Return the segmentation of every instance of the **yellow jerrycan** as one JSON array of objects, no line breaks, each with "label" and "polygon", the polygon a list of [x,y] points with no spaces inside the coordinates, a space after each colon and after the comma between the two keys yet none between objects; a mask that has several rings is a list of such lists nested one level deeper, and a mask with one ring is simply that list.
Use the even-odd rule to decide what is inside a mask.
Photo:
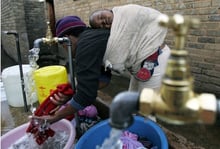
[{"label": "yellow jerrycan", "polygon": [[68,77],[66,69],[64,66],[56,65],[52,65],[54,66],[47,66],[37,69],[34,73],[34,77],[36,88],[38,99],[39,103],[41,104],[50,94],[52,90],[56,89],[56,87],[58,84],[67,83],[68,81]]}]

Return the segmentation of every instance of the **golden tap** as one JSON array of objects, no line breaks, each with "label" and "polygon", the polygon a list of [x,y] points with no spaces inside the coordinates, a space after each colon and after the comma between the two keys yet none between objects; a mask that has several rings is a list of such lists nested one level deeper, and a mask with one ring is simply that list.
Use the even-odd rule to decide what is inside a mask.
[{"label": "golden tap", "polygon": [[50,22],[47,22],[47,29],[46,36],[47,37],[43,38],[42,37],[43,43],[46,43],[50,45],[50,46],[55,43],[58,43],[58,38],[57,37],[53,37],[52,30],[51,32]]},{"label": "golden tap", "polygon": [[53,37],[53,36],[50,26],[50,22],[47,22],[48,27],[47,28],[46,37],[44,38],[39,38],[34,41],[34,49],[37,50],[35,49],[40,49],[40,43],[42,42],[50,45],[51,46],[53,44],[58,43],[63,44],[61,43],[66,43],[68,51],[69,67],[70,73],[70,77],[71,83],[73,90],[75,87],[75,82],[73,81],[74,79],[73,67],[72,54],[72,45],[71,40],[67,37],[63,37],[57,38],[59,37]]},{"label": "golden tap", "polygon": [[142,90],[140,97],[139,110],[140,113],[146,116],[150,114],[153,114],[160,119],[170,123],[176,124],[197,123],[213,124],[215,122],[217,110],[217,100],[214,94],[202,93],[204,94],[196,94],[193,90],[193,78],[190,72],[190,68],[188,60],[188,52],[184,49],[185,39],[188,32],[190,28],[197,28],[199,25],[199,20],[177,14],[172,17],[169,17],[166,15],[161,16],[160,21],[160,25],[165,27],[169,27],[173,29],[175,36],[175,49],[171,49],[171,55],[168,61],[167,67],[163,78],[161,87],[159,93],[147,88]]}]

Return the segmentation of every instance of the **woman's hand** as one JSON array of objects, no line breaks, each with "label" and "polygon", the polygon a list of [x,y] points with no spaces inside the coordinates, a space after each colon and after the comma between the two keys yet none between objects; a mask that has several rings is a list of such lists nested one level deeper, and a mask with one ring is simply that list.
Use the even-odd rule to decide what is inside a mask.
[{"label": "woman's hand", "polygon": [[29,119],[32,121],[36,122],[40,124],[47,123],[51,124],[56,122],[60,119],[54,115],[50,115],[38,116],[32,115],[28,117],[30,118]]},{"label": "woman's hand", "polygon": [[54,104],[59,105],[63,105],[72,98],[70,97],[72,96],[67,96],[59,92],[58,93],[53,95],[53,96],[50,97],[50,99]]},{"label": "woman's hand", "polygon": [[57,111],[54,115],[49,115],[37,116],[33,115],[29,116],[29,120],[30,118],[32,122],[33,121],[35,120],[41,122],[39,123],[44,122],[46,122],[51,124],[56,122],[68,116],[72,115],[76,112],[78,111],[74,109],[71,105],[67,104],[67,106],[64,106],[66,107],[62,109]]}]

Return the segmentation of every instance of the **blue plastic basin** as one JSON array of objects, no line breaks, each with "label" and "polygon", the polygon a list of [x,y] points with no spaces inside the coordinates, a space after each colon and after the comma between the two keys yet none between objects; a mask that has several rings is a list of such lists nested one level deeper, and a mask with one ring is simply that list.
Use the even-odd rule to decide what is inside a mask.
[{"label": "blue plastic basin", "polygon": [[[154,144],[153,145],[158,147],[158,149],[168,149],[168,143],[167,138],[164,132],[160,127],[159,125],[152,121],[148,119],[138,116],[134,116],[134,122],[130,127],[125,130],[127,130],[138,135],[138,136],[145,137],[150,141]],[[75,147],[75,149],[95,149],[97,145],[101,146],[107,137],[108,139],[111,128],[108,122],[108,120],[105,120],[97,124],[88,130],[78,141]]]}]

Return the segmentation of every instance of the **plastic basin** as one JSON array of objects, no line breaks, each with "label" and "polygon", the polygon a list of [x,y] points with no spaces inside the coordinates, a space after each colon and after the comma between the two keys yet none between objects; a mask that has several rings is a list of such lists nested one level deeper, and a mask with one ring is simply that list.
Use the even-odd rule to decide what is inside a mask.
[{"label": "plastic basin", "polygon": [[[145,137],[150,141],[154,144],[153,145],[158,147],[158,149],[168,149],[168,143],[167,138],[164,132],[160,127],[159,125],[158,125],[154,122],[150,120],[139,116],[135,116],[134,118],[134,122],[130,127],[125,130],[127,130],[136,134],[139,136]],[[95,149],[97,145],[101,146],[107,137],[108,139],[111,128],[108,122],[108,120],[105,120],[97,124],[88,130],[79,140],[75,146],[75,149]]]},{"label": "plastic basin", "polygon": [[[19,126],[11,130],[2,136],[1,137],[1,147],[2,149],[6,149],[8,148],[18,140],[26,134],[26,130],[29,125],[29,123],[25,123],[25,124]],[[57,122],[52,125],[51,124],[51,128],[56,131],[59,130],[65,131],[69,133],[69,138],[64,148],[65,149],[72,149],[74,146],[75,135],[76,133],[75,129],[71,122],[65,119],[63,119]]]}]

